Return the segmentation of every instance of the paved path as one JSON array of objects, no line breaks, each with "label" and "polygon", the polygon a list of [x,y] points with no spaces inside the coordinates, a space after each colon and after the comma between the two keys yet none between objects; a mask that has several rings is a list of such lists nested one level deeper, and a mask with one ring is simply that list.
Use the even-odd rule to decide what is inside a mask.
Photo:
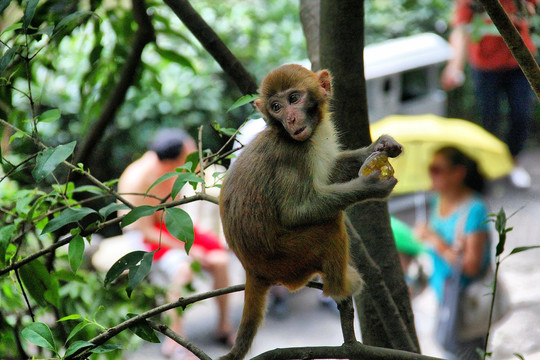
[{"label": "paved path", "polygon": [[[540,249],[514,255],[505,260],[501,267],[500,274],[511,292],[512,311],[495,329],[492,334],[490,351],[493,351],[493,360],[517,359],[512,353],[520,353],[528,360],[540,360]],[[342,341],[338,314],[320,305],[318,291],[311,289],[305,289],[289,296],[290,316],[280,320],[268,317],[257,335],[250,356],[278,347],[318,345],[339,345]],[[492,211],[497,211],[503,206],[508,215],[520,209],[518,213],[509,220],[509,225],[515,228],[509,233],[506,248],[511,249],[519,246],[540,245],[540,150],[526,151],[523,157],[523,163],[529,170],[533,178],[533,186],[528,191],[521,191],[511,188],[504,180],[494,184],[489,199],[489,205]],[[216,318],[215,304],[210,300],[188,309],[185,319],[186,336],[213,357],[223,354],[228,350],[211,341]],[[442,353],[433,340],[432,334],[434,325],[435,303],[433,295],[430,291],[425,291],[413,300],[417,330],[423,353],[427,355],[442,356]],[[126,356],[126,359],[161,359],[158,345],[146,343],[143,347]],[[239,320],[242,308],[242,293],[232,295],[232,318],[236,325]],[[235,262],[230,266],[235,283],[242,282],[242,268]],[[200,291],[208,289],[209,280],[199,285]]]}]

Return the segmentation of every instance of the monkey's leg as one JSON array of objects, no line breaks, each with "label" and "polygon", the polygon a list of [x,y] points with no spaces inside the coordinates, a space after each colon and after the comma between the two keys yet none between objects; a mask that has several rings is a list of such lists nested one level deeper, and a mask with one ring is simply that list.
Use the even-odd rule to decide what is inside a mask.
[{"label": "monkey's leg", "polygon": [[327,252],[324,256],[323,265],[323,294],[327,296],[332,296],[337,302],[359,291],[362,284],[362,279],[356,270],[348,264],[349,256],[349,251],[348,247],[349,242],[348,235],[342,226],[339,231],[330,238],[328,242],[331,246],[328,245]]},{"label": "monkey's leg", "polygon": [[240,325],[237,334],[235,344],[229,353],[224,356],[217,360],[236,360],[243,359],[249,350],[258,328],[262,323],[266,306],[266,297],[270,286],[267,282],[262,281],[247,273],[246,276],[246,282],[243,313]]}]

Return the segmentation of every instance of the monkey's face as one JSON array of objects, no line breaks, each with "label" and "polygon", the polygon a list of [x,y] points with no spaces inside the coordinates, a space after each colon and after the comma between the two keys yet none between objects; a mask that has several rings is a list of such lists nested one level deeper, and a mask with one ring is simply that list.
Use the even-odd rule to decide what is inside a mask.
[{"label": "monkey's face", "polygon": [[324,70],[316,74],[299,65],[289,64],[275,69],[266,76],[261,85],[261,95],[259,99],[255,100],[255,104],[269,124],[280,124],[292,139],[303,142],[309,139],[326,113],[326,106],[331,88],[329,71]]},{"label": "monkey's face", "polygon": [[271,117],[279,122],[293,139],[297,141],[304,141],[310,138],[315,128],[319,121],[317,117],[317,106],[316,102],[310,95],[308,91],[300,89],[291,89],[278,93],[268,99],[266,109]]}]

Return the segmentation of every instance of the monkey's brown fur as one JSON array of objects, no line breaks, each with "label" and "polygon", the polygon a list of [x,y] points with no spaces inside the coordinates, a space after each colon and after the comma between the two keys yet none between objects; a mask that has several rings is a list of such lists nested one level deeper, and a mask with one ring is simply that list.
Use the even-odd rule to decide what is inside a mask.
[{"label": "monkey's brown fur", "polygon": [[316,74],[298,65],[285,65],[274,70],[263,80],[256,105],[264,116],[268,126],[244,150],[228,173],[222,187],[220,199],[220,211],[227,242],[246,270],[246,282],[244,310],[235,346],[223,359],[240,359],[245,356],[263,319],[266,295],[270,286],[280,283],[292,291],[302,287],[317,273],[323,276],[323,294],[339,300],[359,290],[362,282],[356,270],[349,265],[349,242],[344,223],[344,210],[350,205],[368,199],[384,199],[395,185],[396,179],[378,180],[378,171],[366,177],[362,176],[349,179],[341,173],[340,169],[355,166],[357,170],[372,151],[385,151],[391,156],[398,156],[402,147],[386,135],[368,147],[352,151],[340,151],[335,130],[327,114],[327,105],[331,87],[330,74],[324,70]]}]

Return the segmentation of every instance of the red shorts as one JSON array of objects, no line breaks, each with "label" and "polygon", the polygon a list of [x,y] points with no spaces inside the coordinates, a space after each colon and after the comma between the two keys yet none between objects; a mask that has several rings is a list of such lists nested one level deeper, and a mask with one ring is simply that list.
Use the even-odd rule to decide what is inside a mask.
[{"label": "red shorts", "polygon": [[[200,232],[195,225],[194,228],[194,240],[193,247],[197,247],[201,249],[205,252],[209,252],[213,250],[223,250],[224,248],[220,242],[218,236],[211,233],[205,232]],[[145,239],[144,241],[149,252],[159,249],[159,250],[155,252],[154,257],[154,261],[160,259],[170,248],[161,244],[161,249],[159,244],[149,242]],[[165,223],[161,228],[162,234],[164,234],[173,237],[166,228]],[[153,226],[157,229],[160,229],[160,224],[156,224]]]}]

